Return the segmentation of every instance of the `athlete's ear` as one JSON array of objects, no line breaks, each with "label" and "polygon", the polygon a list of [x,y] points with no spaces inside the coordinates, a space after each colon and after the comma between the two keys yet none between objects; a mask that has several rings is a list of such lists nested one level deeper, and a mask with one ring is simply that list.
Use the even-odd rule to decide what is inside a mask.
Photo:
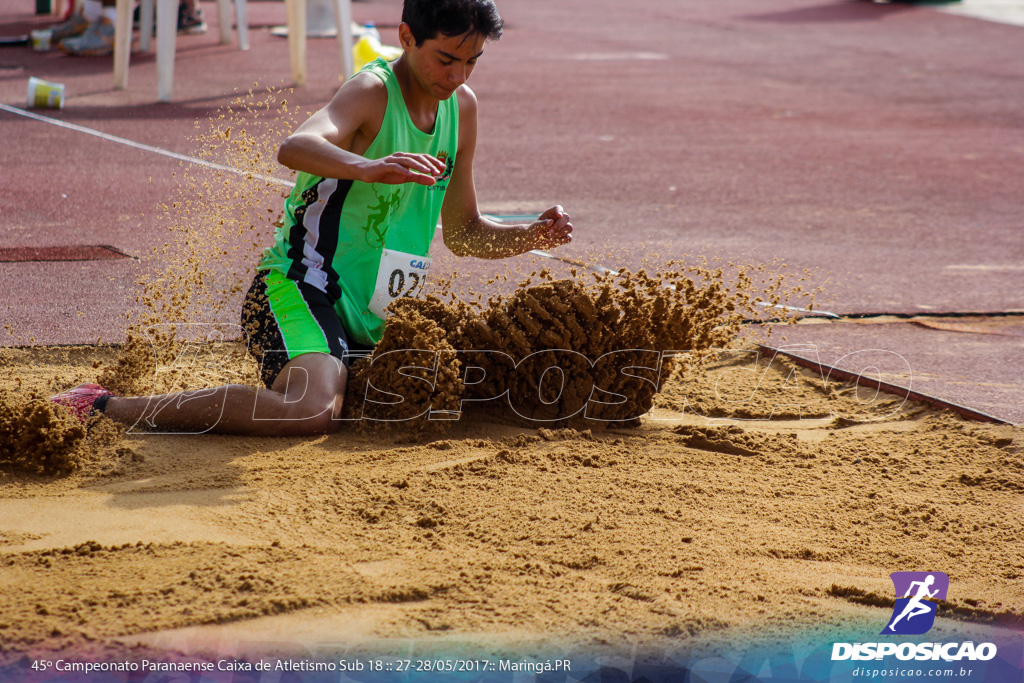
[{"label": "athlete's ear", "polygon": [[404,51],[408,51],[417,45],[410,27],[407,23],[403,22],[398,27],[400,44]]}]

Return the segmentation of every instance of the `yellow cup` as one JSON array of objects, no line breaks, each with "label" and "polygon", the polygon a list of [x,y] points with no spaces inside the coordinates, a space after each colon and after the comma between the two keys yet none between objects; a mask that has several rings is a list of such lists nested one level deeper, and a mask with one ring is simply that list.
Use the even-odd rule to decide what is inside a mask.
[{"label": "yellow cup", "polygon": [[50,82],[40,79],[34,77],[30,77],[28,82],[27,103],[28,107],[59,109],[63,109],[65,88],[64,84]]},{"label": "yellow cup", "polygon": [[31,30],[31,42],[32,46],[35,51],[45,52],[50,50],[52,34],[53,33],[52,29]]}]

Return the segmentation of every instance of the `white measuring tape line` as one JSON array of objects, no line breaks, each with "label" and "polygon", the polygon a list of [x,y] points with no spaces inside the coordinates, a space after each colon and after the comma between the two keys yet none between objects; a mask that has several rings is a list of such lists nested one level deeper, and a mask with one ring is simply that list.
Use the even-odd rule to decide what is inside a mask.
[{"label": "white measuring tape line", "polygon": [[38,114],[0,103],[0,110],[35,120],[121,144],[130,147],[209,168],[244,176],[250,176],[271,183],[287,187],[294,187],[294,182],[260,174],[256,174],[232,167],[207,161],[194,157],[180,154],[157,147],[140,143],[124,138]]}]

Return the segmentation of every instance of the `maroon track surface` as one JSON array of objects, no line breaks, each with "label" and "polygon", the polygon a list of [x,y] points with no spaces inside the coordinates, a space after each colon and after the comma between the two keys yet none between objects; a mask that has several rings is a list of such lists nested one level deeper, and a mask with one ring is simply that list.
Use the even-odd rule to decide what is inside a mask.
[{"label": "maroon track surface", "polygon": [[[801,325],[777,331],[786,341],[772,340],[772,347],[825,366],[837,367],[858,375],[971,409],[1006,422],[1024,424],[1024,372],[1024,319],[1017,318],[1014,326],[1005,318],[969,322],[951,321],[948,329],[927,328],[907,322],[893,322],[870,324],[849,322],[818,325]],[[862,387],[858,392],[869,399],[872,392]]]},{"label": "maroon track surface", "polygon": [[[496,212],[538,211],[559,202],[573,214],[578,240],[562,252],[572,255],[623,248],[667,258],[700,252],[760,261],[779,257],[793,268],[812,268],[828,283],[829,309],[838,313],[1024,312],[1024,224],[1020,188],[1024,186],[1024,30],[908,6],[834,0],[648,0],[642,3],[607,0],[498,0],[508,25],[504,39],[488,48],[471,82],[482,103],[476,177],[482,208]],[[0,193],[0,247],[106,244],[139,256],[163,240],[144,218],[174,193],[178,162],[0,111],[3,177]],[[0,103],[22,107],[29,75],[67,84],[67,105],[53,117],[190,155],[188,137],[239,90],[289,82],[287,43],[264,28],[284,21],[284,3],[250,0],[252,50],[217,45],[216,12],[208,2],[209,34],[179,37],[174,104],[156,104],[154,56],[134,55],[129,91],[112,91],[111,59],[76,59],[19,48],[0,48]],[[0,268],[0,310],[17,335],[0,343],[118,340],[125,303],[121,296],[137,267],[133,260],[3,264]],[[335,43],[311,40],[309,84],[291,100],[308,109],[325,103],[337,86]],[[954,363],[930,353],[928,373],[982,377],[984,368],[1022,375],[995,341],[989,354],[974,350]],[[873,346],[904,353],[948,344],[934,330],[910,329],[897,335],[878,325],[869,329]],[[352,5],[357,21],[375,20],[393,45],[400,0],[376,0]],[[0,8],[0,35],[20,34],[49,23],[31,15],[34,2],[18,0]],[[974,397],[971,382],[957,386],[951,399],[969,405]],[[1020,392],[984,401],[1012,404],[1021,405]],[[459,269],[483,272],[490,264],[473,260]]]}]

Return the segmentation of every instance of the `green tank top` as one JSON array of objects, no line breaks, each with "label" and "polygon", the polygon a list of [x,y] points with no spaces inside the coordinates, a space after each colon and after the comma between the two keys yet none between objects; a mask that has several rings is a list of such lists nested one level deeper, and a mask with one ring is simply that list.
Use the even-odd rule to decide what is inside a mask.
[{"label": "green tank top", "polygon": [[432,187],[413,183],[394,185],[317,177],[299,172],[295,186],[285,203],[283,222],[275,234],[275,244],[265,251],[257,269],[279,271],[291,280],[308,283],[326,293],[352,339],[366,345],[377,344],[384,331],[383,308],[394,296],[416,295],[429,268],[429,248],[434,235],[457,151],[459,116],[457,95],[439,103],[433,134],[423,133],[411,120],[396,77],[387,61],[380,58],[361,69],[379,77],[387,87],[388,101],[380,132],[364,154],[367,159],[379,159],[395,152],[426,153],[441,159],[447,165],[443,174]]}]

